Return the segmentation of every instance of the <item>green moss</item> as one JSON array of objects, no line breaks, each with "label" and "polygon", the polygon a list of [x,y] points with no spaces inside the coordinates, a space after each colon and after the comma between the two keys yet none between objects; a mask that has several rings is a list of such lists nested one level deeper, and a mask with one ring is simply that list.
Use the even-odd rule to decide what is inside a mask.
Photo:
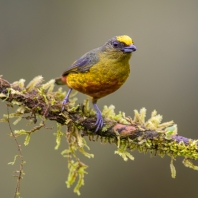
[{"label": "green moss", "polygon": [[[111,104],[109,107],[105,106],[102,112],[106,125],[103,125],[101,137],[90,131],[85,131],[91,141],[95,141],[99,140],[103,143],[115,144],[117,147],[114,153],[120,155],[125,162],[129,159],[134,160],[134,158],[130,152],[136,149],[140,152],[146,153],[149,152],[153,156],[158,155],[161,157],[168,155],[171,159],[170,167],[172,177],[175,178],[176,172],[173,162],[179,155],[184,157],[183,165],[198,171],[198,166],[194,165],[191,160],[198,160],[198,140],[191,140],[190,138],[187,144],[182,141],[178,142],[172,138],[178,133],[177,125],[172,121],[162,122],[162,115],[158,114],[156,110],[153,111],[148,119],[146,119],[146,107],[139,110],[134,110],[134,118],[126,117],[124,112],[115,113],[115,107]],[[84,101],[83,105],[76,105],[77,98],[75,98],[76,92],[71,95],[69,104],[65,105],[66,111],[60,113],[61,107],[61,102],[67,93],[60,88],[56,91],[54,91],[54,80],[51,80],[43,84],[43,76],[38,76],[31,81],[26,87],[25,84],[25,80],[22,79],[11,84],[11,88],[7,88],[8,94],[0,93],[0,97],[5,100],[9,98],[10,94],[14,95],[25,96],[25,94],[29,94],[36,105],[44,101],[44,102],[51,113],[58,112],[65,118],[65,125],[68,125],[67,131],[63,133],[61,124],[57,124],[57,130],[55,134],[56,150],[60,147],[62,137],[66,138],[68,143],[68,147],[60,153],[69,160],[68,161],[69,174],[66,183],[68,188],[72,186],[77,181],[74,191],[75,193],[80,194],[80,188],[84,183],[84,177],[87,172],[85,171],[88,167],[78,157],[77,153],[79,152],[89,158],[93,158],[95,156],[88,152],[90,149],[87,144],[85,138],[82,137],[82,133],[85,127],[81,124],[86,118],[95,117],[95,111],[90,107],[88,98]],[[45,115],[41,116],[39,114],[44,109],[38,106],[35,106],[33,111],[26,106],[22,102],[12,98],[11,103],[20,107],[13,113],[4,116],[0,121],[4,122],[8,122],[8,118],[15,118],[14,124],[17,124],[24,116],[26,113],[26,118],[30,121],[37,118],[34,117],[35,114],[41,118],[41,123],[30,130],[15,130],[14,132],[17,137],[22,135],[26,135],[24,143],[25,145],[29,144],[31,135],[45,126]],[[116,123],[119,123],[127,125],[133,125],[140,133],[132,139],[129,137],[124,137],[120,135],[119,131],[114,131],[114,136],[106,137],[105,134],[108,129]],[[69,115],[76,113],[80,118],[74,122]],[[154,131],[155,134],[152,138],[146,133]],[[17,157],[15,156],[14,160],[11,164],[15,162]]]}]

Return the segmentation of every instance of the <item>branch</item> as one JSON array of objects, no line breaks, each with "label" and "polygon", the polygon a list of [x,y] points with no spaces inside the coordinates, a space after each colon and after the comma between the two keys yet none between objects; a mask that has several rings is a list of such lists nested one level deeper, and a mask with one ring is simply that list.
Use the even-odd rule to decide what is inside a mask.
[{"label": "branch", "polygon": [[[75,98],[70,99],[70,103],[65,106],[65,110],[61,112],[62,101],[65,95],[65,94],[60,87],[57,91],[53,91],[54,87],[54,79],[44,84],[43,83],[43,79],[40,75],[31,81],[26,87],[24,84],[25,80],[22,79],[14,83],[10,83],[2,78],[0,78],[0,99],[8,102],[12,105],[20,106],[19,107],[16,112],[10,115],[10,117],[17,117],[17,123],[21,118],[25,118],[35,123],[36,123],[38,115],[42,117],[42,123],[31,130],[29,134],[45,126],[44,122],[46,119],[55,121],[61,125],[68,125],[68,133],[66,134],[68,142],[70,146],[74,143],[71,141],[71,133],[76,140],[75,147],[89,157],[91,155],[82,150],[83,144],[87,146],[81,138],[84,136],[88,136],[90,140],[96,139],[100,138],[102,142],[115,143],[118,148],[115,152],[123,157],[124,161],[125,160],[134,158],[126,151],[127,149],[132,150],[137,149],[141,152],[149,152],[153,155],[158,155],[162,156],[167,155],[171,157],[171,166],[172,176],[175,177],[175,170],[173,164],[173,160],[178,156],[184,156],[184,165],[197,170],[198,168],[192,164],[191,160],[198,160],[198,140],[194,140],[177,135],[177,126],[173,121],[162,123],[162,116],[153,111],[150,118],[145,122],[146,113],[146,109],[142,108],[139,113],[136,109],[134,118],[126,117],[122,111],[117,116],[114,111],[114,106],[106,107],[105,105],[103,112],[105,123],[102,129],[95,133],[95,126],[96,118],[95,113],[89,106],[88,100],[85,100],[83,104],[77,105],[75,103]],[[14,132],[17,134],[28,134],[22,130]],[[85,168],[85,164],[79,163],[77,168],[81,167]],[[59,138],[62,134],[57,132],[57,142],[59,142]],[[74,153],[72,149],[63,153]],[[72,164],[69,160],[69,166],[76,166]],[[24,144],[28,145],[28,139]],[[73,183],[67,182],[68,186]],[[5,118],[1,120],[6,121],[6,118]]]},{"label": "branch", "polygon": [[[151,117],[145,125],[145,113],[143,108],[139,115],[135,110],[136,114],[134,120],[127,118],[123,115],[117,116],[117,122],[110,117],[116,117],[113,111],[114,107],[106,108],[106,112],[103,113],[107,115],[103,129],[95,134],[95,126],[94,126],[96,119],[94,113],[88,108],[88,101],[81,105],[75,106],[73,102],[70,106],[66,106],[64,112],[61,112],[61,102],[65,95],[60,88],[57,92],[52,92],[54,80],[52,80],[45,84],[42,84],[43,80],[40,76],[32,80],[25,88],[23,79],[17,82],[11,84],[6,80],[0,77],[0,98],[3,100],[19,106],[21,107],[23,115],[31,113],[31,117],[27,116],[27,119],[33,118],[36,119],[36,115],[41,115],[46,119],[55,121],[63,125],[67,125],[70,121],[79,127],[83,127],[83,131],[82,135],[97,135],[110,138],[119,136],[122,139],[130,139],[136,145],[145,145],[145,149],[160,151],[165,154],[179,155],[193,159],[198,159],[198,155],[197,142],[187,138],[178,135],[176,127],[172,121],[170,122],[160,124],[161,116],[156,113],[155,111]],[[190,151],[194,153],[184,152],[182,154],[182,145],[190,147],[192,144],[194,149]],[[179,147],[171,150],[171,144]],[[147,141],[147,146],[143,140]]]}]

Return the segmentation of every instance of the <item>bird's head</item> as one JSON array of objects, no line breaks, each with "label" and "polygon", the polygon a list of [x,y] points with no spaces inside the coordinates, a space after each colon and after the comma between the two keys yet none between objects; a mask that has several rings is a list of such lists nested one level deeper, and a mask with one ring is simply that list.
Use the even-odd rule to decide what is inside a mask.
[{"label": "bird's head", "polygon": [[130,37],[126,35],[121,35],[123,36],[116,36],[107,41],[103,47],[102,48],[103,51],[108,52],[119,52],[119,54],[125,55],[129,55],[133,52],[137,50],[136,46],[135,46],[133,41]]}]

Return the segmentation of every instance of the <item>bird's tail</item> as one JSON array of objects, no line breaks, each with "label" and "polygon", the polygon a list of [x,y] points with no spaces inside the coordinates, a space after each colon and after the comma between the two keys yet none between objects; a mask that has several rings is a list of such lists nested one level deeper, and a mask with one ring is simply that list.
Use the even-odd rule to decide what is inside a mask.
[{"label": "bird's tail", "polygon": [[55,84],[60,85],[65,85],[67,83],[62,79],[64,78],[60,77],[55,79]]}]

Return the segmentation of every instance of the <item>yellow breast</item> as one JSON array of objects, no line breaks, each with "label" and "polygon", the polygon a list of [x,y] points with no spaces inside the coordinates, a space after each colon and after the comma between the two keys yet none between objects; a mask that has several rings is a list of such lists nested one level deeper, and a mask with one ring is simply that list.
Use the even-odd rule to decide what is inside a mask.
[{"label": "yellow breast", "polygon": [[119,61],[116,59],[107,59],[104,55],[100,55],[100,61],[91,67],[89,71],[84,73],[72,73],[68,74],[67,79],[66,77],[67,84],[69,87],[88,95],[96,99],[98,99],[112,93],[121,87],[128,77],[130,72],[129,57],[126,58],[121,61]]}]

